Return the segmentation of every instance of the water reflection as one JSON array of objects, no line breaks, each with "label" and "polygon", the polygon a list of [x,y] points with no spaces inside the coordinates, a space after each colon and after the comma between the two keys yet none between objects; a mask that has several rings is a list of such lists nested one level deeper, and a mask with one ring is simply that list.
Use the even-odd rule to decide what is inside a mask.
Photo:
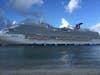
[{"label": "water reflection", "polygon": [[65,51],[65,48],[63,51],[63,55],[61,59],[63,59],[61,60],[67,63],[65,64],[76,65],[89,65],[87,66],[92,65],[90,66],[96,65],[94,66],[98,65],[96,66],[100,65],[100,46],[70,46],[72,47],[67,47]]},{"label": "water reflection", "polygon": [[0,68],[18,68],[16,67],[23,68],[33,68],[34,66],[47,65],[55,65],[55,64],[57,65],[64,64],[64,66],[68,66],[85,65],[95,65],[99,66],[100,64],[100,46],[8,46],[4,47],[5,46],[1,47],[0,48]]}]

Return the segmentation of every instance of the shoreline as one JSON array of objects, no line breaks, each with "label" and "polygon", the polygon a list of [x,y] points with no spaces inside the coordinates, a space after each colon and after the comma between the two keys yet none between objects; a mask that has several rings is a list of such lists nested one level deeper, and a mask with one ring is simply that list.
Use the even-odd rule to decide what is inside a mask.
[{"label": "shoreline", "polygon": [[47,44],[43,43],[45,44],[0,44],[0,46],[93,46],[100,45],[100,44]]},{"label": "shoreline", "polygon": [[85,68],[87,69],[83,68],[85,69],[80,68],[82,69],[77,68],[79,69],[75,68],[68,69],[64,68],[59,69],[61,68],[58,68],[54,69],[26,69],[12,70],[0,70],[0,75],[100,75],[100,69],[92,69],[94,68],[89,69]]}]

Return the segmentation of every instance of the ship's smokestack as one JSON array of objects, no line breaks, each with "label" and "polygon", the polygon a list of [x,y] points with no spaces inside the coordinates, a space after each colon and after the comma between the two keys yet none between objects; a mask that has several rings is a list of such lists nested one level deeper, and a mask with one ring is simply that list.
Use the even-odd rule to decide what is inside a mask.
[{"label": "ship's smokestack", "polygon": [[76,23],[75,30],[79,30],[81,28],[80,25],[84,24],[82,23],[78,23],[77,25]]}]

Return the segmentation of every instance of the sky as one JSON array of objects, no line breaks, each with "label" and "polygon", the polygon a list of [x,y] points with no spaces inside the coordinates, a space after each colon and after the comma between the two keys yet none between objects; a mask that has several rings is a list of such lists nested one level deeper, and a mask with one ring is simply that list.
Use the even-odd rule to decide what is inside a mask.
[{"label": "sky", "polygon": [[48,23],[55,27],[60,27],[62,24],[63,23],[72,25],[74,28],[75,24],[82,22],[85,23],[82,26],[82,28],[89,28],[93,30],[98,31],[100,32],[100,6],[99,8],[100,4],[100,0],[0,0],[0,14],[2,14],[4,18],[8,19],[15,22],[16,21],[18,23],[24,20],[25,19],[32,17],[33,18],[36,20],[39,19],[44,22]]}]

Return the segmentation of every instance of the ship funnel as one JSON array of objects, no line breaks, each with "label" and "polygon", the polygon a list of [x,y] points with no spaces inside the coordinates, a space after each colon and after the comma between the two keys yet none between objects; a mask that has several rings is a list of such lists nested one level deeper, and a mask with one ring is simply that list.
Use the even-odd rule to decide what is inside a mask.
[{"label": "ship funnel", "polygon": [[75,30],[79,30],[81,28],[80,25],[84,24],[82,23],[78,23],[77,25],[76,23]]}]

